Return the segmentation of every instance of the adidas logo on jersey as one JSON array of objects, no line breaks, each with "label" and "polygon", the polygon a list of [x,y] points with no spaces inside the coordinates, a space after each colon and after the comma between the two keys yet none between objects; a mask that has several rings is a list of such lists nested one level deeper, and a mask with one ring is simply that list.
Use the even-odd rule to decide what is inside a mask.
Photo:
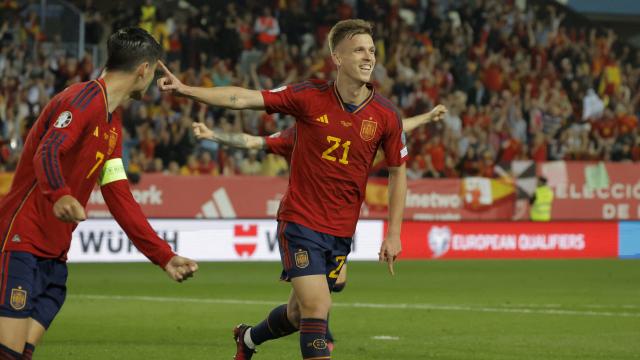
[{"label": "adidas logo on jersey", "polygon": [[328,124],[329,122],[328,118],[326,114],[323,115],[315,119],[317,121],[321,123]]}]

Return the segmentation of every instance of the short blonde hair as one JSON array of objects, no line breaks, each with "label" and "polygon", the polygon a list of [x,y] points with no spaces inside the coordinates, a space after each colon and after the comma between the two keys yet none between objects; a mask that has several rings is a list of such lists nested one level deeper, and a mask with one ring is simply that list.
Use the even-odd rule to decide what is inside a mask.
[{"label": "short blonde hair", "polygon": [[360,19],[349,19],[340,21],[332,27],[328,35],[329,50],[333,53],[337,45],[346,38],[350,38],[359,34],[367,34],[373,37],[372,25],[367,21]]}]

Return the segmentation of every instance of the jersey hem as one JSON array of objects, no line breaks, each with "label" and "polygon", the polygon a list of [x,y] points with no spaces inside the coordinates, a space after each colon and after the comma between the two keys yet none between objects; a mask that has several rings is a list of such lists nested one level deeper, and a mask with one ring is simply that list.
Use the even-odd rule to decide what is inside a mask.
[{"label": "jersey hem", "polygon": [[355,225],[354,230],[349,233],[343,233],[319,226],[314,225],[302,219],[295,216],[284,216],[278,215],[277,220],[282,221],[295,223],[306,227],[312,230],[329,235],[337,237],[344,237],[351,238],[355,232]]}]

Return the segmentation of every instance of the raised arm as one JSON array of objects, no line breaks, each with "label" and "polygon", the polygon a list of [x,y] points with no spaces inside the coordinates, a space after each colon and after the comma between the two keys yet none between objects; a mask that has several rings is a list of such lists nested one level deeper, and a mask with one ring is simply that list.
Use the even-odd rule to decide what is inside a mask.
[{"label": "raised arm", "polygon": [[177,94],[188,97],[197,101],[210,105],[239,110],[240,109],[245,109],[264,110],[265,108],[263,97],[260,91],[231,86],[225,87],[216,87],[210,88],[189,86],[184,84],[159,60],[158,64],[164,72],[164,76],[158,79],[157,85],[161,91],[171,91]]},{"label": "raised arm", "polygon": [[444,115],[448,110],[444,105],[438,105],[429,112],[414,116],[409,118],[403,119],[403,131],[408,133],[418,127],[427,123],[432,122],[439,121],[443,119]]},{"label": "raised arm", "polygon": [[253,149],[260,150],[266,148],[266,143],[263,137],[250,135],[245,133],[223,133],[214,131],[208,128],[205,124],[194,122],[192,125],[194,134],[198,140],[209,140],[217,142],[221,144],[236,148],[247,149]]}]

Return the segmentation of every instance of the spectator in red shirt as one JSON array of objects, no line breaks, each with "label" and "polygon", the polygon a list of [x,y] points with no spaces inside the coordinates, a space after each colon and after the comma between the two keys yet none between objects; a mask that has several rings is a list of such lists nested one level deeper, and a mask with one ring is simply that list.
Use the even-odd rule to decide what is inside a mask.
[{"label": "spectator in red shirt", "polygon": [[490,150],[485,150],[482,155],[482,159],[479,165],[479,176],[490,178],[493,178],[495,175],[495,166],[494,157]]},{"label": "spectator in red shirt", "polygon": [[439,178],[443,176],[443,174],[445,167],[445,161],[446,149],[442,143],[440,135],[435,135],[426,147],[425,156],[427,175],[429,177]]},{"label": "spectator in red shirt", "polygon": [[512,137],[508,137],[507,139],[502,142],[501,148],[500,161],[501,163],[506,162],[510,162],[517,158],[521,151],[522,146],[521,142],[516,139]]},{"label": "spectator in red shirt", "polygon": [[278,21],[276,18],[272,16],[270,7],[265,7],[263,11],[263,15],[257,18],[254,25],[254,30],[257,35],[257,38],[259,42],[265,45],[271,44],[275,42],[277,38],[280,33],[280,29]]},{"label": "spectator in red shirt", "polygon": [[619,103],[616,108],[616,121],[617,125],[618,135],[626,135],[634,132],[637,128],[638,124],[638,120],[636,116],[628,113],[624,105]]},{"label": "spectator in red shirt", "polygon": [[207,151],[203,151],[200,156],[199,161],[198,173],[202,175],[218,175],[219,171],[218,170],[218,164],[214,161],[212,159],[211,153]]},{"label": "spectator in red shirt", "polygon": [[542,162],[547,161],[548,157],[547,150],[547,142],[544,133],[537,133],[534,138],[533,144],[531,150],[531,158],[536,162]]},{"label": "spectator in red shirt", "polygon": [[462,119],[463,124],[464,128],[474,126],[478,121],[478,116],[477,109],[475,105],[470,105],[467,107],[467,111],[463,114]]},{"label": "spectator in red shirt", "polygon": [[473,146],[469,146],[467,149],[465,154],[461,161],[459,166],[460,170],[462,176],[477,176],[479,172],[479,160],[477,155],[476,150]]},{"label": "spectator in red shirt", "polygon": [[421,157],[417,157],[412,160],[409,169],[407,169],[407,178],[413,180],[419,179],[424,177],[425,170],[426,164],[423,158]]},{"label": "spectator in red shirt", "polygon": [[154,159],[155,157],[156,136],[153,129],[144,126],[140,131],[141,135],[140,138],[140,149],[141,151],[147,159]]},{"label": "spectator in red shirt", "polygon": [[606,149],[610,149],[615,141],[617,134],[617,125],[616,120],[611,110],[607,108],[604,111],[602,118],[598,119],[593,122],[593,126],[595,130],[594,135],[600,144],[602,146]]}]

